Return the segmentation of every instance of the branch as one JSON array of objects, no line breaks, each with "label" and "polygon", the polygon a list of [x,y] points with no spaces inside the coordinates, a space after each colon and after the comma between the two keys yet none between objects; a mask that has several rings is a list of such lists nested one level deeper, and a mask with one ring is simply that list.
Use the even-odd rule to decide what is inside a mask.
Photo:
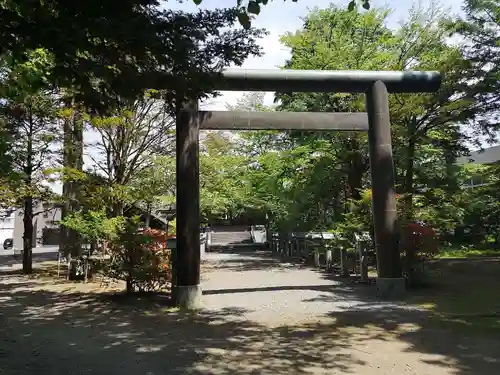
[{"label": "branch", "polygon": [[103,167],[102,166],[90,153],[87,156],[94,162],[96,166],[108,176],[108,178],[110,177],[107,170]]}]

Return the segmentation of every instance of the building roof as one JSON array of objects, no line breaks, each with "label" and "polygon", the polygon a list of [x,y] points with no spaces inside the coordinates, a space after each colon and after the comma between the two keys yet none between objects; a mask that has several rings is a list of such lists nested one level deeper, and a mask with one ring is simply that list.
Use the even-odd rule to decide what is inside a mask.
[{"label": "building roof", "polygon": [[482,164],[491,164],[500,161],[500,145],[490,147],[482,150],[471,152],[469,156],[464,156],[457,158],[457,164],[462,165],[471,163]]}]

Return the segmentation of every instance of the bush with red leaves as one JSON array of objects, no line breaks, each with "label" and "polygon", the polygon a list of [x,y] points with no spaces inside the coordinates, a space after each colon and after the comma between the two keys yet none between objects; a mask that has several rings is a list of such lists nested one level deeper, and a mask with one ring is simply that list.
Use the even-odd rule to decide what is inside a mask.
[{"label": "bush with red leaves", "polygon": [[438,242],[436,239],[435,232],[431,227],[421,223],[408,223],[406,227],[402,231],[402,237],[401,248],[404,253],[423,258],[431,258],[437,255],[439,250]]},{"label": "bush with red leaves", "polygon": [[110,259],[102,264],[102,272],[107,278],[122,280],[126,281],[127,292],[155,292],[169,288],[172,280],[171,269],[171,250],[167,248],[167,235],[165,231],[150,229],[140,230],[137,223],[130,221],[116,239],[108,244]]}]

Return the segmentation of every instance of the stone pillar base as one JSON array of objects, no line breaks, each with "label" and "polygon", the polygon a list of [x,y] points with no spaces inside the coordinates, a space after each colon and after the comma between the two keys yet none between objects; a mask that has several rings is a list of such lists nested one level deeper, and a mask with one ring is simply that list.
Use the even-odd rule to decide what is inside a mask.
[{"label": "stone pillar base", "polygon": [[200,285],[195,285],[191,286],[176,286],[176,292],[177,304],[180,309],[187,310],[195,310],[201,308],[202,290]]},{"label": "stone pillar base", "polygon": [[406,282],[404,278],[380,278],[380,277],[376,279],[377,297],[384,299],[400,299],[404,297],[406,293]]}]

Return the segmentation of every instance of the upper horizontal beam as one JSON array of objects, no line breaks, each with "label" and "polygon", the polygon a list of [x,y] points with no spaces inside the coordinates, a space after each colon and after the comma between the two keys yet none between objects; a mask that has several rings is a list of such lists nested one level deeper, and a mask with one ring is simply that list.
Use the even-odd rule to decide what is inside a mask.
[{"label": "upper horizontal beam", "polygon": [[228,68],[222,71],[220,79],[215,82],[215,90],[242,91],[267,91],[290,92],[329,92],[364,93],[376,81],[381,80],[386,86],[388,91],[394,93],[429,92],[434,92],[438,90],[441,84],[441,73],[433,71],[357,71],[301,70],[261,69]]},{"label": "upper horizontal beam", "polygon": [[325,113],[303,112],[260,112],[226,111],[200,111],[200,129],[235,130],[293,130],[316,131],[368,131],[368,117],[366,113]]}]

